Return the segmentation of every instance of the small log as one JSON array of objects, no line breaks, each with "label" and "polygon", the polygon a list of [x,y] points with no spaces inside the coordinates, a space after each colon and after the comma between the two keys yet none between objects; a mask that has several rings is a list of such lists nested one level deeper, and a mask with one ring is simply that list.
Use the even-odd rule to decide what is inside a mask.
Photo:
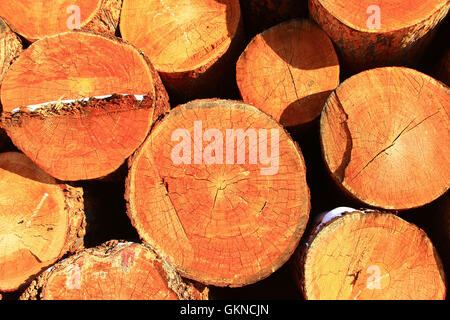
[{"label": "small log", "polygon": [[409,0],[393,1],[371,0],[347,0],[344,6],[341,1],[333,0],[309,0],[309,10],[312,17],[331,38],[337,47],[341,63],[352,72],[356,72],[375,67],[398,65],[411,65],[417,62],[433,35],[433,32],[449,11],[450,3],[446,0]]},{"label": "small log", "polygon": [[306,16],[308,11],[308,4],[307,0],[241,0],[242,14],[244,18],[245,29],[248,35],[252,37],[261,32],[280,23],[290,20]]},{"label": "small log", "polygon": [[20,300],[195,300],[206,300],[208,296],[208,288],[201,292],[192,285],[183,281],[173,268],[165,260],[161,258],[150,248],[144,245],[128,242],[113,240],[94,248],[85,249],[72,256],[57,263],[42,273],[21,296]]},{"label": "small log", "polygon": [[[253,283],[268,276],[286,262],[296,247],[307,223],[310,207],[309,191],[305,177],[305,165],[301,151],[296,144],[276,121],[254,107],[241,102],[226,100],[197,100],[175,108],[153,128],[147,140],[131,159],[125,197],[128,203],[128,215],[143,240],[159,252],[185,277],[208,285],[238,287]],[[260,149],[259,159],[255,152]]]},{"label": "small log", "polygon": [[243,39],[239,0],[166,0],[158,1],[136,0],[124,0],[120,22],[120,30],[123,38],[133,44],[145,53],[150,59],[159,73],[170,94],[182,100],[203,97],[211,97],[220,93],[228,86],[227,82],[233,83],[232,75],[232,68],[239,54]]},{"label": "small log", "polygon": [[12,29],[29,41],[33,42],[42,38],[64,32],[79,29],[90,30],[114,35],[117,28],[122,4],[122,0],[20,0],[14,1],[14,5],[7,1],[0,1],[0,11],[3,18],[7,20]]},{"label": "small log", "polygon": [[443,141],[450,141],[450,89],[440,82],[415,70],[401,67],[386,67],[363,72],[346,80],[331,94],[322,113],[321,122],[321,141],[324,158],[332,176],[343,189],[365,204],[386,209],[401,210],[419,207],[433,201],[448,190],[450,178],[450,163],[447,158],[450,153],[450,145]]},{"label": "small log", "polygon": [[84,32],[69,32],[40,40],[32,44],[17,60],[7,72],[1,90],[1,98],[3,109],[2,125],[16,146],[48,173],[61,180],[84,180],[102,177],[116,170],[136,149],[145,139],[155,119],[169,108],[168,97],[158,75],[147,58],[132,46],[115,38]]},{"label": "small log", "polygon": [[85,219],[83,211],[83,193],[81,188],[74,188],[68,185],[58,183],[50,176],[40,169],[30,160],[22,154],[14,152],[0,153],[0,228],[0,291],[13,291],[28,283],[30,279],[56,261],[68,252],[73,252],[83,247],[83,238],[85,231]]},{"label": "small log", "polygon": [[339,85],[339,62],[332,43],[326,34],[314,24],[306,20],[294,20],[276,26],[258,35],[252,40],[238,60],[236,71],[237,83],[242,97],[244,101],[257,107],[271,116],[285,126],[298,126],[310,122],[318,117],[329,95]]},{"label": "small log", "polygon": [[325,221],[317,227],[304,245],[296,253],[294,262],[298,284],[307,300],[422,300],[445,299],[446,291],[445,277],[441,261],[433,245],[424,231],[392,214],[375,211],[356,211],[330,216],[325,215]]}]

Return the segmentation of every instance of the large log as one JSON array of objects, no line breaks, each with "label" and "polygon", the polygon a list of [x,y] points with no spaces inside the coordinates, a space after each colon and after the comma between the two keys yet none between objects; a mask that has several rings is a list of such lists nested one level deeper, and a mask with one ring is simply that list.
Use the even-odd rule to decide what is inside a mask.
[{"label": "large log", "polygon": [[161,258],[150,248],[141,244],[113,240],[94,248],[85,249],[72,256],[57,263],[42,273],[25,291],[20,299],[25,300],[179,300],[203,300],[208,298],[208,288],[201,292],[191,284],[184,282],[171,265]]},{"label": "large log", "polygon": [[164,83],[170,93],[180,99],[206,97],[212,97],[223,92],[233,81],[232,73],[234,63],[238,56],[243,38],[239,0],[168,0],[158,1],[136,0],[124,0],[120,22],[120,30],[123,38],[142,50],[150,59],[161,76]]},{"label": "large log", "polygon": [[309,191],[305,177],[305,164],[300,150],[280,125],[270,117],[254,107],[237,101],[221,100],[198,100],[176,107],[156,125],[143,145],[131,159],[129,173],[126,184],[126,198],[128,202],[128,215],[143,240],[157,250],[185,277],[207,284],[236,287],[254,283],[270,275],[288,260],[298,243],[307,222],[310,208]]},{"label": "large log", "polygon": [[446,294],[446,283],[442,264],[438,254],[424,231],[392,214],[375,211],[344,211],[337,214],[333,212],[324,216],[323,222],[316,227],[304,245],[299,248],[293,261],[295,267],[298,284],[306,299],[343,300],[421,300],[444,299]]},{"label": "large log", "polygon": [[355,72],[381,66],[404,65],[411,65],[416,62],[431,39],[438,24],[444,19],[450,8],[450,3],[446,0],[407,0],[393,1],[371,0],[347,0],[344,5],[339,0],[309,0],[310,15],[330,37],[337,46],[341,61],[349,70]]},{"label": "large log", "polygon": [[257,35],[249,44],[238,60],[236,68],[236,79],[242,97],[244,101],[257,107],[284,125],[289,127],[302,125],[318,118],[328,96],[339,85],[339,62],[332,43],[326,34],[313,23],[306,20],[292,20],[278,25]]},{"label": "large log", "polygon": [[113,35],[116,31],[119,19],[122,0],[15,0],[13,5],[8,1],[0,1],[0,13],[2,17],[6,19],[14,31],[18,33],[31,42],[41,39],[48,36],[76,29],[81,29],[90,30]]},{"label": "large log", "polygon": [[30,160],[22,154],[14,152],[0,154],[0,291],[13,291],[26,284],[37,274],[63,256],[66,252],[73,252],[83,247],[83,238],[85,231],[85,219],[83,211],[83,193],[81,188],[74,188],[65,184],[61,184],[40,169]]},{"label": "large log", "polygon": [[168,97],[158,75],[147,58],[131,45],[114,38],[88,32],[68,32],[63,34],[45,38],[34,43],[20,56],[7,72],[1,88],[1,99],[3,106],[2,124],[15,145],[47,172],[60,180],[83,180],[103,177],[117,169],[136,149],[145,139],[155,119],[169,108]]},{"label": "large log", "polygon": [[369,205],[387,209],[400,210],[419,207],[433,201],[448,190],[450,178],[449,146],[450,136],[450,89],[440,82],[415,70],[401,67],[387,67],[365,71],[346,80],[330,96],[323,110],[321,120],[321,140],[324,158],[332,176],[343,189],[359,200]]}]

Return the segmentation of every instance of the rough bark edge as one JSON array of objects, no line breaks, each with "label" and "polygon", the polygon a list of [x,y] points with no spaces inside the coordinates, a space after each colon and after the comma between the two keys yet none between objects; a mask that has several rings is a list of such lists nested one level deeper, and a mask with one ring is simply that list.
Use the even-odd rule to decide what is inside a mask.
[{"label": "rough bark edge", "polygon": [[340,58],[347,68],[354,72],[381,66],[394,65],[409,65],[415,63],[422,54],[427,44],[431,41],[438,26],[444,19],[449,10],[449,6],[443,6],[428,17],[421,21],[413,25],[396,30],[380,33],[366,32],[352,28],[330,14],[322,5],[319,0],[309,0],[309,5],[310,17],[328,34],[336,46]]},{"label": "rough bark edge", "polygon": [[[4,20],[0,16],[0,29],[1,33],[4,33],[5,51],[5,59],[0,67],[1,67],[0,78],[0,86],[3,79],[7,71],[11,65],[23,51],[23,47],[20,38],[15,34]],[[1,109],[1,103],[0,105],[0,111]]]},{"label": "rough bark edge", "polygon": [[96,31],[102,33],[106,33],[111,35],[115,34],[118,27],[119,21],[123,0],[103,0],[100,8],[96,14],[82,29]]},{"label": "rough bark edge", "polygon": [[70,186],[66,184],[60,184],[59,187],[64,195],[65,206],[64,210],[67,216],[67,227],[65,241],[59,254],[52,259],[46,261],[42,261],[42,266],[39,271],[31,275],[21,283],[16,286],[16,288],[4,290],[1,292],[12,292],[17,290],[21,290],[30,284],[30,282],[44,270],[68,253],[72,253],[76,252],[84,247],[84,236],[86,232],[86,221],[84,212],[83,195],[83,189]]},{"label": "rough bark edge", "polygon": [[436,261],[437,266],[445,287],[444,296],[446,296],[447,288],[447,281],[442,261],[435,247],[426,233],[419,227],[401,218],[394,213],[390,212],[370,209],[360,209],[353,212],[347,212],[335,217],[334,217],[327,222],[322,224],[320,221],[313,226],[309,234],[297,249],[294,255],[293,262],[291,268],[294,278],[300,291],[305,299],[309,301],[305,285],[305,268],[304,268],[309,249],[319,233],[338,220],[349,215],[353,215],[357,214],[362,216],[366,215],[383,216],[388,215],[410,225],[420,233],[424,239],[427,239],[428,245],[432,247],[433,255]]},{"label": "rough bark edge", "polygon": [[[53,273],[58,271],[73,263],[80,258],[86,255],[93,255],[98,257],[105,258],[116,254],[122,250],[136,243],[117,240],[111,240],[93,248],[89,248],[78,252],[74,255],[57,263],[39,275],[23,293],[19,299],[22,300],[41,300],[44,298],[45,288],[49,279]],[[197,290],[192,284],[184,281],[170,264],[156,253],[150,246],[143,244],[136,244],[147,248],[155,254],[155,260],[160,263],[164,270],[168,286],[177,296],[181,300],[208,300],[209,289],[205,288],[202,292]]]},{"label": "rough bark edge", "polygon": [[[136,221],[137,211],[132,200],[134,189],[133,183],[135,174],[133,167],[140,157],[147,140],[152,131],[166,119],[170,113],[179,112],[178,108],[191,104],[198,103],[221,103],[225,102],[237,105],[242,105],[247,108],[253,109],[263,114],[272,120],[278,127],[281,131],[285,133],[293,148],[302,163],[305,170],[306,195],[307,207],[307,222],[309,218],[311,209],[311,192],[306,180],[307,170],[306,163],[302,152],[298,142],[294,140],[286,129],[282,126],[272,117],[253,106],[242,101],[220,99],[216,98],[210,99],[198,99],[178,106],[160,117],[155,123],[146,140],[135,152],[128,160],[128,174],[125,180],[125,191],[124,196],[126,203],[126,213],[130,220],[132,225],[136,230],[142,242],[148,246],[154,248],[159,251],[162,257],[166,254],[153,244],[145,240],[141,233],[140,229],[141,225]],[[268,277],[286,263],[294,253],[301,240],[302,236],[307,230],[307,224],[305,224],[302,231],[299,225],[294,234],[297,234],[297,240],[292,244],[292,248],[288,249],[280,258],[276,264],[264,272],[260,272],[254,276],[238,283],[232,284],[221,282],[206,282],[199,280],[191,279],[189,273],[179,268],[175,268],[180,275],[202,285],[211,285],[223,287],[237,288],[255,283]]]},{"label": "rough bark edge", "polygon": [[[336,96],[337,98],[337,90],[349,79],[359,76],[359,73],[348,78],[344,81],[340,83],[336,89],[332,91],[325,103],[319,118],[319,125],[320,145],[322,158],[328,173],[339,189],[341,191],[350,199],[358,201],[363,205],[375,207],[387,211],[395,211],[393,212],[415,209],[428,204],[436,200],[448,191],[450,187],[450,185],[439,194],[435,195],[435,198],[423,204],[418,204],[404,208],[390,207],[382,207],[375,203],[369,199],[363,199],[351,188],[347,184],[343,182],[346,179],[342,179],[335,174],[331,169],[328,164],[327,154],[325,153],[324,142],[323,144],[322,124],[324,116],[327,112],[327,107],[332,99]],[[389,66],[387,67],[381,67],[363,71],[364,72],[370,72],[381,69],[392,70],[398,70],[404,73],[417,73],[424,77],[429,79],[429,83],[433,83],[441,88],[450,92],[450,88],[440,81],[426,74],[411,68],[399,66]],[[340,103],[339,98],[337,102]]]},{"label": "rough bark edge", "polygon": [[69,228],[67,233],[66,242],[63,248],[61,256],[68,252],[71,253],[75,252],[84,248],[84,237],[86,233],[86,219],[84,211],[83,188],[76,188],[66,184],[60,186],[64,193],[65,199],[65,209],[68,215],[69,223]]},{"label": "rough bark edge", "polygon": [[[154,109],[151,118],[151,125],[146,137],[147,138],[150,133],[152,128],[157,120],[162,118],[170,109],[169,96],[159,74],[156,70],[148,57],[144,53],[129,42],[109,34],[104,34],[94,31],[84,31],[86,30],[79,31],[75,30],[70,32],[76,32],[103,37],[111,41],[128,46],[137,51],[146,63],[153,81],[153,93],[154,97],[152,99]],[[8,122],[20,122],[20,115],[18,119],[14,119],[14,121],[10,119],[13,114],[9,113],[2,113],[0,120],[0,139],[2,132],[2,128],[6,127]],[[115,174],[120,165],[116,170],[109,174],[95,179],[94,180],[108,179],[114,181],[120,180],[120,174]],[[27,117],[32,116],[33,112],[25,112]],[[68,32],[67,32],[56,35],[59,36]],[[124,158],[124,162],[128,161]],[[149,98],[146,96],[145,100]],[[143,142],[141,145],[145,142],[145,138]],[[53,37],[54,35],[47,37]],[[1,106],[1,100],[0,102],[0,108]],[[41,116],[38,113],[37,116]],[[16,115],[20,113],[16,113]]]}]

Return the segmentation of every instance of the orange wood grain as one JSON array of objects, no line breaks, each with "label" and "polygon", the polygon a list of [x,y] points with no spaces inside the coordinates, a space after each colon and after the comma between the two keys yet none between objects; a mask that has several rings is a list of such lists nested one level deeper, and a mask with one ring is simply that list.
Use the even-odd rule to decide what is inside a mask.
[{"label": "orange wood grain", "polygon": [[450,89],[441,83],[426,75],[411,69],[399,67],[388,67],[365,71],[348,79],[339,86],[328,100],[321,116],[321,140],[324,158],[333,178],[351,195],[366,204],[387,209],[401,210],[418,207],[433,201],[448,190],[450,178],[450,164],[448,160],[450,135],[450,120],[448,116],[450,105]]},{"label": "orange wood grain", "polygon": [[445,299],[446,291],[445,276],[439,255],[424,231],[392,214],[372,211],[364,212],[359,211],[345,214],[332,220],[313,232],[308,242],[308,246],[303,255],[296,255],[295,263],[301,267],[297,270],[302,281],[299,285],[307,299],[316,300],[324,299],[355,300],[439,300]]},{"label": "orange wood grain", "polygon": [[[128,215],[142,238],[159,252],[185,277],[207,284],[236,287],[256,282],[268,276],[280,267],[290,256],[295,248],[306,225],[310,208],[309,191],[305,178],[305,165],[301,152],[282,127],[271,118],[252,106],[237,101],[219,100],[197,100],[173,109],[152,131],[146,141],[132,159],[126,185],[126,198],[128,202]],[[193,135],[193,121],[202,121],[204,130],[215,128],[219,130],[246,128],[279,130],[279,169],[275,175],[260,175],[261,163],[225,164],[174,164],[171,158],[171,152],[176,143],[171,140],[171,135],[177,128],[185,128]],[[245,148],[245,158],[249,159],[249,147]],[[238,157],[235,144],[234,157]]]},{"label": "orange wood grain", "polygon": [[12,291],[27,283],[36,274],[53,263],[67,252],[76,250],[83,246],[83,240],[85,224],[83,209],[82,189],[59,184],[22,154],[14,152],[0,154],[0,211],[0,291]]}]

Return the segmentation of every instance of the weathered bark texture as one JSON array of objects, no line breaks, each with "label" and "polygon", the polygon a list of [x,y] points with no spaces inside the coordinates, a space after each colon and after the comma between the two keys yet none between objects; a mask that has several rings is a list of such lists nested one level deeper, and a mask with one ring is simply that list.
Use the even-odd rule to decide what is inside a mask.
[{"label": "weathered bark texture", "polygon": [[52,264],[68,252],[74,252],[83,247],[83,237],[85,233],[85,219],[83,211],[83,192],[81,188],[74,188],[65,184],[60,184],[53,178],[40,169],[30,160],[22,154],[14,152],[0,153],[0,291],[13,291],[26,284],[37,274],[42,270]]},{"label": "weathered bark texture", "polygon": [[330,219],[317,227],[310,236],[306,243],[296,252],[293,262],[296,268],[296,276],[299,286],[306,299],[317,300],[421,300],[444,299],[446,294],[446,282],[441,261],[433,245],[425,233],[416,226],[392,214],[368,210],[362,211],[348,212]]},{"label": "weathered bark texture", "polygon": [[17,60],[6,74],[1,90],[1,98],[3,109],[2,125],[16,146],[48,173],[61,180],[84,180],[102,177],[116,170],[136,149],[145,139],[154,121],[163,113],[169,109],[168,97],[158,75],[147,58],[132,46],[115,38],[87,32],[69,32],[40,40],[32,44]]},{"label": "weathered bark texture", "polygon": [[237,83],[242,97],[245,102],[254,105],[278,121],[283,125],[288,127],[297,126],[310,122],[318,117],[329,95],[339,85],[339,62],[332,43],[326,34],[312,22],[305,20],[294,20],[276,26],[258,35],[253,39],[239,58],[236,69]]},{"label": "weathered bark texture", "polygon": [[[235,287],[251,284],[268,276],[286,262],[297,245],[307,223],[310,207],[309,190],[306,183],[304,161],[300,150],[281,126],[271,118],[254,107],[237,101],[221,100],[198,100],[176,107],[153,129],[145,143],[131,159],[129,175],[126,184],[126,198],[128,202],[128,214],[143,240],[160,252],[183,276],[205,284]],[[241,134],[225,143],[226,130],[249,129],[254,129],[244,141]],[[271,163],[261,156],[253,162],[249,160],[258,148],[263,153],[266,144]],[[194,141],[194,148],[180,152],[180,145],[190,144]],[[180,164],[178,156],[183,153],[184,160]],[[206,134],[199,133],[199,124]],[[191,150],[195,152],[191,160]]]},{"label": "weathered bark texture", "polygon": [[450,141],[450,89],[438,81],[417,71],[401,67],[387,67],[365,71],[346,80],[329,97],[321,116],[321,140],[324,158],[332,176],[343,189],[359,200],[369,205],[387,209],[401,210],[422,206],[436,199],[448,190],[450,178],[450,164],[448,160],[450,145],[443,141]]},{"label": "weathered bark texture", "polygon": [[330,37],[336,45],[342,62],[349,71],[355,72],[376,67],[398,65],[410,65],[416,62],[431,39],[433,32],[449,11],[450,5],[449,0],[405,0],[401,1],[361,0],[347,0],[343,6],[341,1],[331,0],[309,0],[309,10],[312,17]]},{"label": "weathered bark texture", "polygon": [[70,257],[59,262],[42,273],[21,296],[21,300],[195,300],[204,300],[208,298],[208,288],[201,292],[192,285],[183,281],[174,268],[161,258],[150,248],[144,245],[130,242],[124,242],[113,240],[94,248],[85,249]]}]

